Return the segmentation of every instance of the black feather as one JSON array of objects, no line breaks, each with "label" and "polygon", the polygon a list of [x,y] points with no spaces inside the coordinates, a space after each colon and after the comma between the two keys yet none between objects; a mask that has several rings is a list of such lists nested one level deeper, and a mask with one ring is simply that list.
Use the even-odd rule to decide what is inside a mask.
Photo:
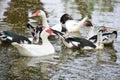
[{"label": "black feather", "polygon": [[72,41],[81,43],[78,45],[83,48],[83,47],[88,46],[95,48],[96,46],[90,41],[83,38],[77,37],[71,37],[67,38],[67,41]]},{"label": "black feather", "polygon": [[73,20],[73,18],[68,14],[63,14],[60,19],[60,21],[62,24],[66,24],[64,23],[68,20]]},{"label": "black feather", "polygon": [[[102,34],[103,38],[103,41],[105,41],[109,40],[112,36],[110,35],[115,34],[115,38],[117,38],[117,31],[114,31],[109,33],[104,33]],[[90,42],[92,40],[94,43],[97,42],[97,35],[92,36],[90,39],[89,37]],[[107,37],[104,37],[105,36]],[[110,36],[111,36],[111,37],[110,38]],[[111,43],[111,42],[110,41],[110,43]],[[105,44],[105,43],[104,42],[104,44]]]},{"label": "black feather", "polygon": [[[11,32],[5,31],[3,31],[3,32],[6,37],[5,36],[6,39],[1,41],[4,43],[7,43],[12,44],[10,43],[15,42],[22,43],[20,42],[24,43],[24,41],[25,41],[30,44],[31,42],[28,38],[21,35],[16,34]],[[11,39],[7,38],[10,37],[11,37]],[[2,36],[2,38],[3,38],[3,37]]]}]

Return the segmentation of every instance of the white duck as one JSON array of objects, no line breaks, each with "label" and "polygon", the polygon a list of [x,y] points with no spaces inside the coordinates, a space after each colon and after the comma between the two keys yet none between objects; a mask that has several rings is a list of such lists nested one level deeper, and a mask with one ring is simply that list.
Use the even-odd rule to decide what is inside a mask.
[{"label": "white duck", "polygon": [[[85,26],[89,26],[87,22],[86,22],[88,18],[87,16],[83,19],[80,21],[73,20],[71,16],[67,14],[66,14],[62,15],[62,16],[60,20],[61,23],[54,25],[56,26],[51,27],[51,28],[60,32],[61,32],[63,27],[66,28],[67,32],[78,32],[79,31],[81,27]],[[43,17],[42,18],[42,22],[43,26],[49,27],[49,25],[48,25],[45,12],[41,10],[36,11],[35,13],[33,13],[32,17],[39,16]]]},{"label": "white duck", "polygon": [[52,30],[50,28],[46,28],[42,31],[41,35],[42,43],[42,45],[30,44],[21,44],[14,42],[13,41],[12,45],[17,48],[20,54],[20,55],[25,56],[32,56],[30,57],[39,56],[43,56],[55,53],[55,50],[53,46],[48,39],[48,36],[53,34]]}]

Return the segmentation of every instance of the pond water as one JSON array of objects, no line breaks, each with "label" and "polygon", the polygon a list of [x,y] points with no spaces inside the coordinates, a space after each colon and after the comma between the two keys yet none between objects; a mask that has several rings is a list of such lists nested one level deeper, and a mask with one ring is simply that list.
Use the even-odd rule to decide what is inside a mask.
[{"label": "pond water", "polygon": [[61,40],[51,40],[51,41],[55,48],[56,52],[55,54],[42,57],[33,57],[35,58],[28,57],[24,57],[20,56],[18,51],[13,46],[9,45],[0,45],[0,80],[120,80],[120,35],[119,37],[120,31],[120,25],[119,27],[120,19],[120,0],[54,0],[1,0],[0,3],[0,31],[2,30],[6,30],[20,34],[27,36],[31,36],[26,32],[26,25],[29,20],[28,16],[28,12],[33,12],[39,9],[41,9],[45,10],[47,14],[47,18],[50,26],[54,25],[58,23],[59,23],[59,19],[63,13],[69,13],[73,18],[78,19],[79,19],[87,15],[89,16],[89,18],[95,26],[104,26],[102,25],[109,27],[118,31],[118,37],[117,39],[112,46],[105,47],[103,50],[94,50],[86,51],[72,50],[65,47],[61,42]]}]

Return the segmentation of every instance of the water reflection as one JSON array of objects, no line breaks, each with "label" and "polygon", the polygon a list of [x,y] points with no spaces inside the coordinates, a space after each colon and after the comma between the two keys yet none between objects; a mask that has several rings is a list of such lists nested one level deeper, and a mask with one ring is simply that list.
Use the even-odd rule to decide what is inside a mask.
[{"label": "water reflection", "polygon": [[52,73],[51,70],[54,69],[57,61],[55,60],[53,55],[48,55],[50,56],[40,57],[32,57],[34,58],[26,57],[17,57],[16,59],[12,60],[7,63],[7,69],[11,69],[7,72],[5,72],[5,74],[6,78],[11,80],[16,79],[23,80],[21,79],[27,80],[31,79],[42,80],[51,78],[48,76]]},{"label": "water reflection", "polygon": [[[68,55],[64,54],[63,58],[61,59],[66,61],[64,61],[60,64],[57,65],[57,72],[55,72],[54,68],[52,72],[53,75],[51,79],[52,80],[56,80],[54,79],[58,80],[60,79],[67,80],[65,79],[72,80],[70,79],[77,80],[75,79],[79,80],[82,80],[87,79],[85,80],[96,79],[103,79],[103,80],[107,79],[111,79],[112,78],[108,78],[111,76],[107,74],[109,74],[110,69],[114,66],[117,66],[117,64],[113,62],[117,61],[115,60],[117,59],[116,52],[113,47],[110,48],[105,48],[105,49],[101,51],[101,50],[94,51],[90,51],[78,52],[80,51],[74,52],[75,51],[66,52],[67,53],[68,53]],[[109,71],[106,72],[107,76],[103,78],[105,78],[106,79],[101,78],[106,75],[104,75],[104,71],[106,71],[105,67],[106,69],[107,67],[107,71],[108,69]],[[118,80],[119,77],[115,77],[115,74],[114,77],[113,78]],[[111,73],[116,73],[117,70],[115,70]],[[119,67],[114,67],[114,69],[116,69]],[[96,77],[99,76],[101,77]],[[69,53],[71,53],[70,55]],[[76,54],[76,58],[75,56]],[[74,53],[72,54],[73,53],[72,52]]]},{"label": "water reflection", "polygon": [[115,47],[111,46],[109,47],[105,47],[104,50],[100,50],[96,52],[97,63],[102,63],[103,65],[103,63],[116,62],[117,61],[117,57],[116,53],[117,51],[113,48]]},{"label": "water reflection", "polygon": [[5,75],[7,79],[14,80],[15,79],[22,80],[26,79],[24,80],[35,79],[37,80],[42,79],[43,76],[41,72],[40,67],[38,67],[26,66],[26,64],[24,62],[24,58],[20,59],[20,61],[21,61],[23,62],[19,62],[19,60],[19,59],[13,61],[8,64],[10,69],[8,73],[7,71]]},{"label": "water reflection", "polygon": [[[113,4],[112,0],[106,1],[108,0],[100,0],[102,1],[98,2],[98,6],[102,6],[99,8],[95,8],[99,10],[97,11],[106,12],[113,12]],[[100,4],[99,5],[99,3],[100,3]]]},{"label": "water reflection", "polygon": [[[79,13],[84,17],[87,15],[91,18],[91,11],[92,11],[91,9],[89,10],[90,7],[94,7],[90,5],[88,6],[88,4],[90,4],[90,2],[88,3],[88,1],[82,0],[79,1],[79,0],[75,0],[75,3],[78,5],[77,9],[80,11]],[[89,6],[90,6],[90,7]]]},{"label": "water reflection", "polygon": [[10,6],[7,11],[6,13],[5,11],[5,16],[6,16],[8,17],[3,20],[8,23],[13,24],[13,28],[14,26],[17,27],[25,27],[28,20],[28,11],[29,9],[34,10],[41,9],[41,5],[39,1],[40,0],[29,0],[31,1],[27,0],[21,0],[23,1],[19,0],[15,1],[17,0],[11,0],[11,3],[9,4]]},{"label": "water reflection", "polygon": [[0,21],[2,21],[4,17],[5,18],[7,16],[4,16],[4,12],[6,12],[8,7],[9,7],[8,2],[9,4],[10,0],[1,0],[0,3],[0,13],[1,11],[0,16]]},{"label": "water reflection", "polygon": [[116,3],[115,2],[111,0],[109,1],[104,0],[106,1],[99,0],[101,1],[96,2],[98,3],[94,5],[94,10],[92,16],[93,23],[95,23],[97,25],[103,25],[113,28],[117,28],[118,27],[118,23],[116,22],[120,22],[116,19],[120,17],[118,14],[118,11],[120,8],[119,9],[120,5],[116,5],[112,3]]}]

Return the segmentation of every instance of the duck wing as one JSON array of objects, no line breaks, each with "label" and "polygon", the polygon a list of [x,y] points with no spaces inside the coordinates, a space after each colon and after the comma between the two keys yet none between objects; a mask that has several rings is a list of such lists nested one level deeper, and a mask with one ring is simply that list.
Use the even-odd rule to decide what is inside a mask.
[{"label": "duck wing", "polygon": [[95,35],[90,38],[88,40],[94,43],[98,42],[97,41],[97,35]]},{"label": "duck wing", "polygon": [[27,37],[13,33],[12,32],[4,31],[4,35],[5,34],[7,38],[8,36],[11,42],[26,43],[29,43],[30,45],[31,42]]},{"label": "duck wing", "polygon": [[70,37],[66,39],[68,40],[66,41],[71,42],[75,42],[79,43],[79,46],[82,47],[89,46],[95,48],[96,46],[96,45],[92,43],[92,42],[88,40],[83,38],[76,37],[72,38],[74,37]]}]

